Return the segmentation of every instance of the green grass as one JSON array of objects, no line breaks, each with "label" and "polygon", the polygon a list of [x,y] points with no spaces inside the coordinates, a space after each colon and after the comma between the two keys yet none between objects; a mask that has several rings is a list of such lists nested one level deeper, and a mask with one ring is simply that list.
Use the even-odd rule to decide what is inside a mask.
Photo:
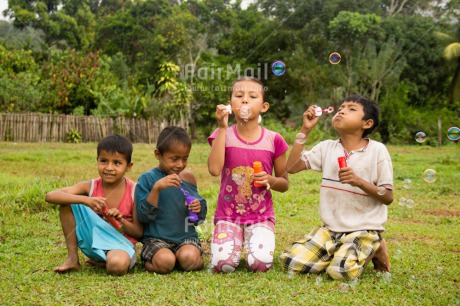
[{"label": "green grass", "polygon": [[[235,273],[226,275],[210,273],[206,270],[190,273],[176,272],[163,276],[148,273],[137,263],[133,271],[123,277],[111,277],[104,270],[83,264],[82,271],[63,275],[55,274],[52,269],[66,259],[66,252],[56,207],[44,201],[45,192],[97,176],[96,161],[96,144],[52,144],[0,143],[0,280],[2,285],[0,300],[2,304],[77,304],[81,305],[102,304],[151,304],[155,302],[175,304],[282,304],[327,305],[331,304],[356,305],[386,304],[391,305],[460,305],[460,191],[460,147],[453,144],[440,148],[422,146],[388,147],[393,159],[395,186],[395,201],[389,208],[389,219],[385,233],[393,266],[391,282],[386,282],[372,273],[372,263],[367,267],[357,287],[346,292],[339,290],[341,282],[332,280],[323,274],[321,285],[316,285],[315,275],[292,276],[282,270],[277,258],[282,250],[291,242],[319,224],[318,208],[320,173],[304,172],[290,176],[290,190],[284,194],[274,193],[277,222],[276,231],[277,242],[274,267],[267,273],[254,274],[247,271],[243,261]],[[198,178],[200,192],[208,201],[208,222],[212,220],[220,180],[208,174],[206,164],[209,148],[208,144],[194,144],[188,165]],[[157,165],[153,153],[154,145],[135,144],[133,160],[135,165],[128,176],[135,181],[145,171]],[[437,171],[437,180],[430,184],[422,181],[422,173],[428,167]],[[401,197],[413,199],[416,205],[410,209],[397,203]],[[202,229],[202,237],[208,238],[213,228],[209,224]],[[405,178],[412,179],[412,188],[404,189],[402,184]],[[209,243],[205,242],[205,263],[209,264]]]}]

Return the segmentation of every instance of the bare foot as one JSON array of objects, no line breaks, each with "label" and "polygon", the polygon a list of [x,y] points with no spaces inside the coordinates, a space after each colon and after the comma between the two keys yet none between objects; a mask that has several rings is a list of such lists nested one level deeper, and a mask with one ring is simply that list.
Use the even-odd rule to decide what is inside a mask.
[{"label": "bare foot", "polygon": [[68,272],[77,271],[81,270],[81,266],[77,259],[76,263],[75,261],[68,258],[62,265],[54,268],[53,271],[59,273],[63,273]]},{"label": "bare foot", "polygon": [[383,238],[380,243],[380,245],[374,256],[372,260],[374,266],[374,270],[379,271],[390,272],[391,266],[390,259],[387,250],[386,242]]},{"label": "bare foot", "polygon": [[90,259],[86,259],[85,262],[90,265],[101,267],[106,267],[106,262],[100,262]]}]

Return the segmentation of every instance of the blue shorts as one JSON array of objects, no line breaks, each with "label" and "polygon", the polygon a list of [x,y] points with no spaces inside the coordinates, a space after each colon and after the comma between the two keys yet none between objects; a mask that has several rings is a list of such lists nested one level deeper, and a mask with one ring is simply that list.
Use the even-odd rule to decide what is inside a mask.
[{"label": "blue shorts", "polygon": [[132,260],[129,269],[133,267],[136,261],[137,256],[133,244],[125,237],[88,207],[82,204],[72,204],[71,206],[76,224],[76,233],[78,244],[78,246],[85,255],[92,260],[105,262],[107,257],[106,252],[113,250],[122,250],[126,252]]}]

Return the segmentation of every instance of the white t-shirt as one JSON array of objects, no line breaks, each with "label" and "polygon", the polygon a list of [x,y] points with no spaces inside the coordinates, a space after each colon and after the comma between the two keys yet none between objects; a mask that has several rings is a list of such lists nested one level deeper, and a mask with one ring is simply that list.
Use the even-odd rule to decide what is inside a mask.
[{"label": "white t-shirt", "polygon": [[[333,232],[351,232],[361,230],[374,230],[383,231],[387,218],[387,205],[372,198],[359,188],[340,183],[338,177],[339,166],[337,158],[347,154],[339,140],[326,140],[316,145],[310,151],[302,152],[308,168],[323,173],[320,195],[320,216],[326,227]],[[390,190],[393,185],[393,172],[391,158],[385,146],[381,142],[369,140],[368,146],[360,150],[349,152],[347,158],[347,165],[352,168],[355,174],[361,178],[378,186],[384,186]]]}]

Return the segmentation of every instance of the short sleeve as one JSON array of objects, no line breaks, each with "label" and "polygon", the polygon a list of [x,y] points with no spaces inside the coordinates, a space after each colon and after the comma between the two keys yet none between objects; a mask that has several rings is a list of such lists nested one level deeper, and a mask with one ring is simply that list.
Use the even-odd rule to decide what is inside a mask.
[{"label": "short sleeve", "polygon": [[208,142],[211,147],[212,145],[212,143],[216,137],[218,129],[215,129],[213,133],[208,137]]},{"label": "short sleeve", "polygon": [[320,143],[314,146],[311,150],[304,153],[303,156],[306,157],[310,169],[317,171],[322,171],[322,162],[324,142],[320,142]]},{"label": "short sleeve", "polygon": [[382,143],[377,156],[377,186],[388,185],[394,186],[393,185],[393,171],[391,158],[389,153],[385,146]]},{"label": "short sleeve", "polygon": [[277,133],[274,138],[275,152],[274,159],[278,158],[281,155],[286,152],[289,148],[289,146],[285,140],[281,135]]}]

